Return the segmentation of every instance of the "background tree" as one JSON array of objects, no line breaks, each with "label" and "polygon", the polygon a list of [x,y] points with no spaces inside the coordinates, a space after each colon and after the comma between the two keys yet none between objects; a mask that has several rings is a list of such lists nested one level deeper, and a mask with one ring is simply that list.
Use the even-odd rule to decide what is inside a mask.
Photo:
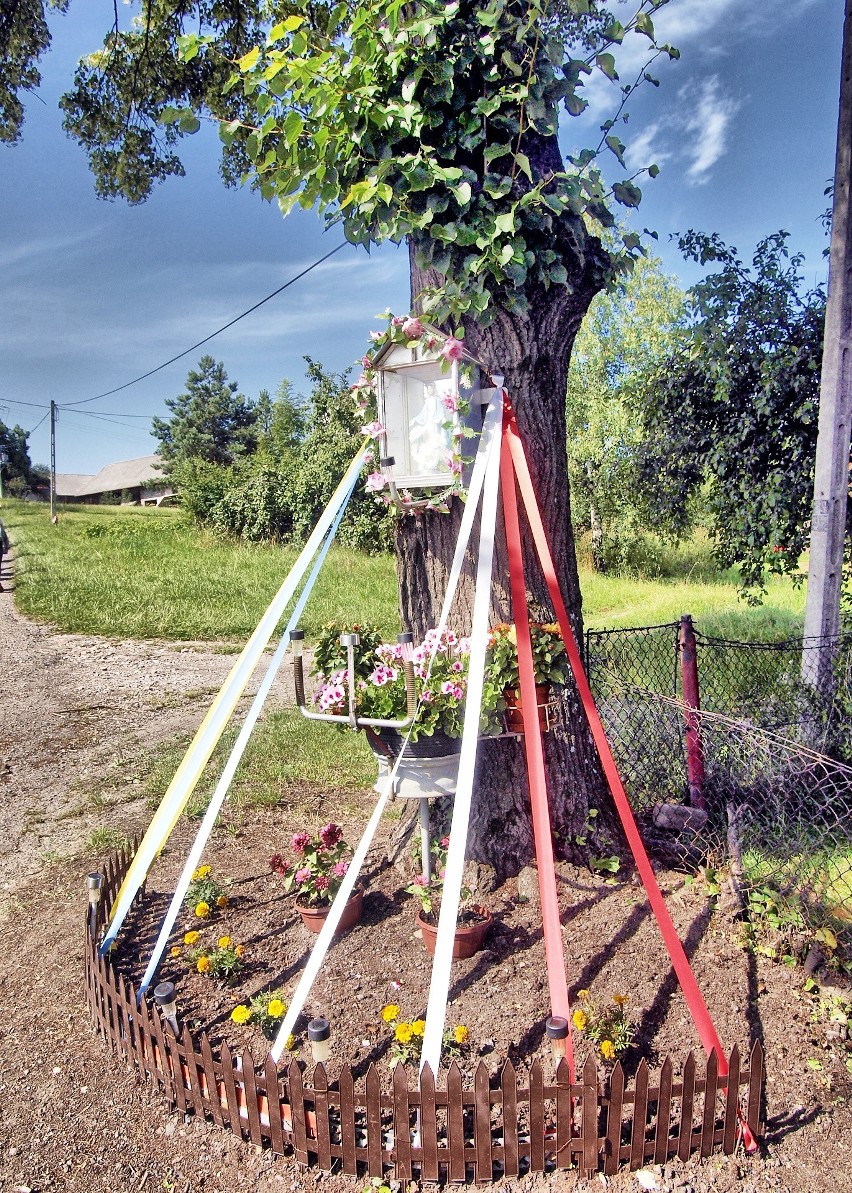
[{"label": "background tree", "polygon": [[29,434],[18,425],[10,428],[0,420],[0,448],[5,450],[8,456],[8,461],[3,467],[3,481],[4,491],[12,495],[22,496],[30,490],[35,478],[29,454],[28,445]]},{"label": "background tree", "polygon": [[178,462],[190,459],[198,459],[218,464],[230,464],[244,454],[250,454],[257,449],[258,435],[256,409],[249,399],[238,393],[238,383],[229,381],[223,364],[207,354],[200,359],[198,370],[191,370],[187,376],[187,392],[166,400],[165,405],[172,413],[172,419],[152,418],[152,433],[159,441],[159,452],[165,463],[167,473]]},{"label": "background tree", "polygon": [[566,399],[568,460],[574,526],[590,531],[594,564],[599,571],[630,562],[631,544],[653,525],[640,491],[641,451],[645,436],[643,412],[652,373],[673,349],[676,332],[685,323],[686,297],[674,278],[664,273],[660,259],[649,257],[638,260],[634,270],[614,289],[596,296],[577,336],[571,358]]},{"label": "background tree", "polygon": [[688,524],[689,501],[702,489],[721,566],[740,565],[744,586],[759,593],[767,573],[796,573],[807,539],[811,507],[825,305],[823,289],[805,290],[801,274],[802,256],[789,254],[786,232],[777,232],[758,243],[750,269],[719,237],[689,232],[678,243],[688,259],[718,265],[690,294],[690,320],[678,346],[657,371],[649,390],[644,472],[647,491],[652,494],[652,515],[678,533]]},{"label": "background tree", "polygon": [[[665,0],[641,0],[629,21],[618,22],[598,0],[428,0],[422,3],[352,1],[334,6],[298,0],[282,10],[256,0],[225,6],[190,0],[178,9],[150,0],[131,33],[109,32],[102,51],[83,62],[66,105],[68,128],[89,150],[99,192],[138,200],[157,179],[180,171],[175,144],[207,114],[219,119],[228,176],[246,160],[251,184],[286,211],[296,204],[317,208],[355,244],[407,240],[411,257],[412,304],[459,334],[484,367],[505,374],[527,448],[563,591],[578,634],[582,631],[581,606],[568,499],[564,397],[572,343],[592,297],[625,270],[639,251],[639,237],[628,232],[618,252],[606,249],[587,227],[587,217],[611,228],[611,202],[635,208],[642,196],[633,176],[624,177],[624,147],[617,133],[627,99],[657,56],[677,52],[656,42],[651,15]],[[471,854],[504,873],[525,863],[533,850],[528,798],[518,744],[503,740],[483,751],[470,838]],[[400,520],[397,547],[403,621],[418,632],[434,622],[461,512],[457,501],[450,515]],[[598,773],[578,709],[572,709],[568,734],[547,744],[554,819],[566,839],[582,833]],[[563,159],[558,140],[560,114],[583,111],[582,83],[593,72],[616,83],[614,112],[594,144]],[[619,80],[613,51],[631,30],[648,40],[648,61],[626,82]],[[551,614],[535,564],[528,559],[533,616]],[[497,585],[494,615],[511,616],[506,587]],[[600,172],[602,154],[620,171],[611,187]],[[459,619],[471,610],[470,583],[460,595]],[[505,575],[506,557],[501,547],[497,575]]]}]

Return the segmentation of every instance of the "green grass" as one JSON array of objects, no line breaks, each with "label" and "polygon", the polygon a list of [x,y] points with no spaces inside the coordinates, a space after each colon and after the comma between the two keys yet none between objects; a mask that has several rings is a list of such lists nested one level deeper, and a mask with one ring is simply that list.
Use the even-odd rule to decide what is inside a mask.
[{"label": "green grass", "polygon": [[[2,512],[16,551],[16,604],[23,613],[66,631],[126,637],[244,642],[251,634],[288,573],[299,552],[291,548],[236,544],[187,526],[179,511],[149,508],[61,507],[58,525],[52,526],[45,505],[9,501]],[[366,557],[346,549],[334,549],[324,567],[301,622],[309,636],[330,619],[372,621],[388,634],[396,632],[398,620],[394,565],[390,557]]]},{"label": "green grass", "polygon": [[[234,543],[189,527],[177,510],[87,506],[60,508],[59,525],[51,526],[47,506],[7,500],[2,511],[16,550],[16,601],[20,611],[65,631],[139,638],[217,640],[239,645],[249,637],[297,557],[295,549]],[[735,573],[715,570],[707,542],[699,537],[662,560],[666,576],[657,579],[596,574],[588,568],[581,569],[585,625],[590,628],[628,627],[674,621],[690,612],[703,634],[746,640],[779,640],[801,634],[805,591],[787,579],[772,579],[763,605],[751,608],[739,596]],[[390,556],[369,557],[344,549],[331,551],[301,623],[310,637],[328,620],[372,622],[389,636],[399,629],[395,569]]]}]

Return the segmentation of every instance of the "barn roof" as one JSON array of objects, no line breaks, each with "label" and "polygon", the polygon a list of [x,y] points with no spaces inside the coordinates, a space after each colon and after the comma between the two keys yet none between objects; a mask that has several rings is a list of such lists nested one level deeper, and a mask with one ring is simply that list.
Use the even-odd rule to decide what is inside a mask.
[{"label": "barn roof", "polygon": [[56,474],[56,492],[59,497],[81,497],[104,493],[140,488],[147,480],[164,478],[161,458],[156,453],[135,459],[105,465],[96,475],[66,474]]}]

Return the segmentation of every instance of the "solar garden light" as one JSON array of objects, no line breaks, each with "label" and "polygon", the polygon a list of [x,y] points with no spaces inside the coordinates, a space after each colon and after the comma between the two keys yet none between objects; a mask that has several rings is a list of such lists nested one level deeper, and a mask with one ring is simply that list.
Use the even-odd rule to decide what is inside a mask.
[{"label": "solar garden light", "polygon": [[551,1016],[545,1021],[546,1035],[549,1041],[554,1064],[558,1067],[561,1060],[566,1059],[567,1039],[569,1031],[569,1023],[566,1018],[559,1016]]},{"label": "solar garden light", "polygon": [[414,652],[414,635],[410,632],[402,632],[397,637],[397,642],[401,650],[401,658],[403,665],[407,704],[406,708],[408,720],[413,720],[417,710],[417,697],[413,658]]},{"label": "solar garden light", "polygon": [[89,927],[90,935],[94,938],[96,934],[97,920],[97,909],[100,899],[103,876],[98,872],[88,874],[86,881],[86,885],[89,907]]},{"label": "solar garden light", "polygon": [[321,1063],[326,1064],[330,1058],[330,1024],[324,1017],[317,1017],[310,1021],[308,1027],[308,1038],[314,1063]]},{"label": "solar garden light", "polygon": [[174,982],[165,981],[158,984],[153,991],[155,1002],[159,1008],[163,1018],[169,1025],[175,1034],[178,1035],[178,1027],[176,1011],[176,991]]},{"label": "solar garden light", "polygon": [[305,705],[305,698],[303,660],[304,631],[297,628],[290,631],[290,643],[293,661],[296,703],[300,706]]}]

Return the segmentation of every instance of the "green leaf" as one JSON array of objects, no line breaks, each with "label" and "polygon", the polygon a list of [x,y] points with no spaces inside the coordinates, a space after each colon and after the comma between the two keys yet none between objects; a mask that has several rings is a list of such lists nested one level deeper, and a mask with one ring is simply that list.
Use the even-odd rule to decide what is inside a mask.
[{"label": "green leaf", "polygon": [[197,55],[199,51],[199,40],[198,35],[194,34],[182,35],[177,38],[177,45],[180,53],[180,57],[183,62],[188,62],[194,59]]},{"label": "green leaf", "polygon": [[533,181],[533,177],[530,162],[528,156],[521,152],[517,152],[514,156],[514,160],[520,169],[530,181]]},{"label": "green leaf", "polygon": [[515,229],[515,220],[514,211],[502,213],[496,217],[494,222],[496,231],[501,234],[511,234]]},{"label": "green leaf", "polygon": [[655,36],[653,23],[647,12],[639,12],[636,18],[635,28],[637,32],[646,36],[653,41]]},{"label": "green leaf", "polygon": [[823,1069],[823,1065],[821,1061],[815,1058],[810,1058],[806,1061],[808,1068],[815,1071],[819,1071]]},{"label": "green leaf", "polygon": [[651,164],[647,170],[649,177],[654,178],[658,177],[659,171],[659,167],[655,164]]},{"label": "green leaf", "polygon": [[260,49],[257,47],[254,48],[241,57],[238,61],[238,66],[241,73],[245,74],[252,70],[257,63],[260,57]]},{"label": "green leaf", "polygon": [[515,62],[512,56],[508,50],[505,50],[501,56],[501,60],[516,77],[519,77],[523,75],[523,69],[519,64]]},{"label": "green leaf", "polygon": [[625,166],[624,158],[625,146],[616,135],[611,135],[606,137],[605,143],[618,160],[621,165]]},{"label": "green leaf", "polygon": [[596,64],[601,71],[611,80],[616,81],[619,77],[615,67],[615,60],[613,55],[607,52],[597,55],[595,59]]},{"label": "green leaf", "polygon": [[267,37],[267,45],[272,45],[284,39],[287,34],[296,30],[304,23],[304,18],[294,14],[289,16],[283,21],[275,25],[270,31]]},{"label": "green leaf", "polygon": [[467,206],[470,202],[472,195],[472,189],[470,183],[465,181],[453,188],[453,192],[460,206]]},{"label": "green leaf", "polygon": [[619,22],[614,20],[607,26],[602,35],[605,39],[613,41],[619,44],[622,42],[625,34],[624,26]]},{"label": "green leaf", "polygon": [[194,113],[186,111],[180,115],[179,126],[181,132],[187,134],[195,134],[200,128],[200,121]]},{"label": "green leaf", "polygon": [[642,193],[639,187],[628,181],[614,184],[613,189],[613,195],[617,202],[628,207],[638,207],[642,197]]}]

